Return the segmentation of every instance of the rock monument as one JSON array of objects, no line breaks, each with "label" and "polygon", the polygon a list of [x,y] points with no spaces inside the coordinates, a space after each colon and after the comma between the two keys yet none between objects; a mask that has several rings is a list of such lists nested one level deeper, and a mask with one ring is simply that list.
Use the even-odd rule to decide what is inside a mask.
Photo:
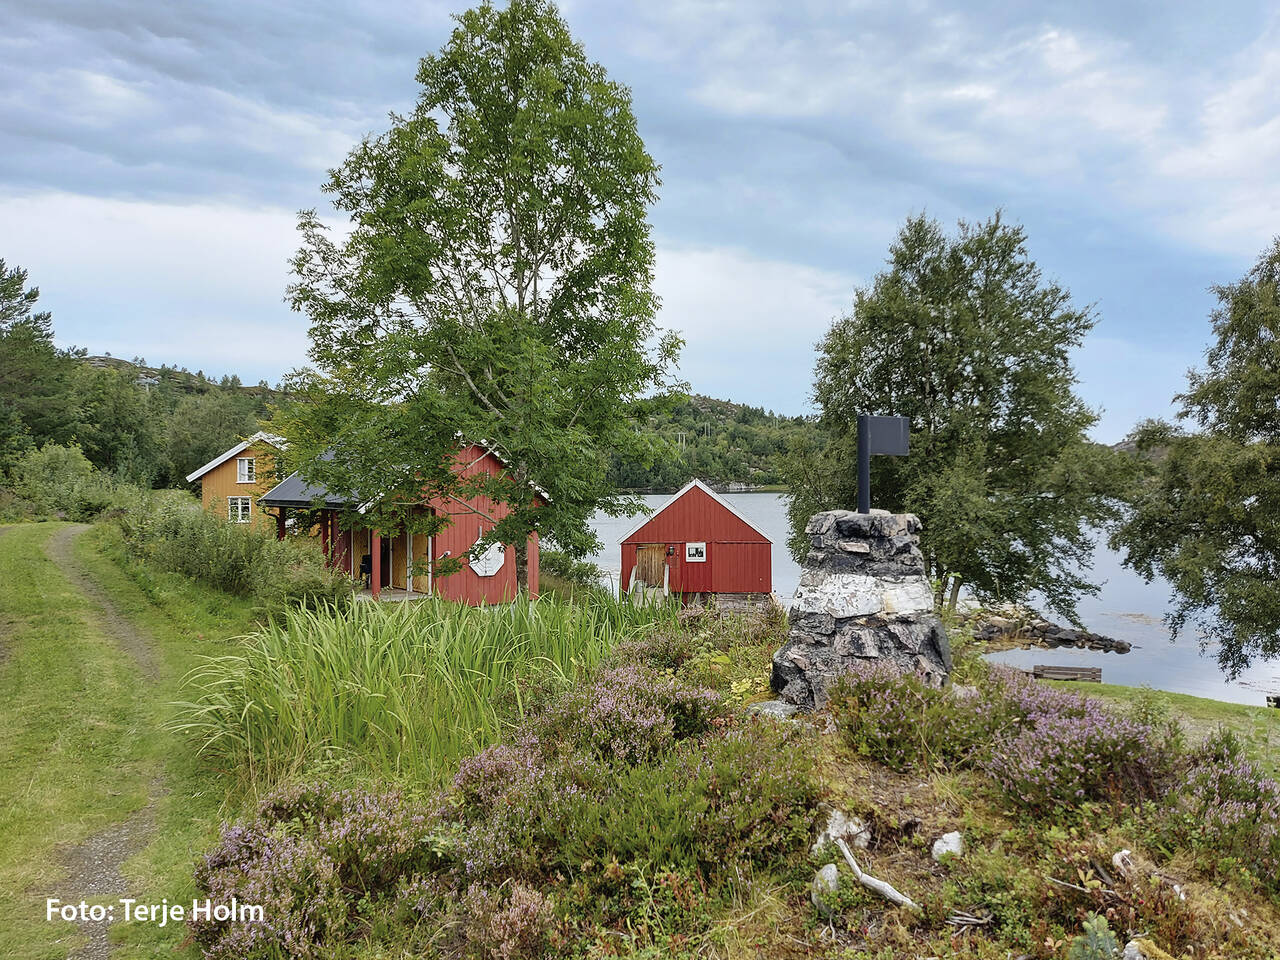
[{"label": "rock monument", "polygon": [[788,640],[773,657],[772,685],[783,701],[805,708],[823,707],[829,685],[855,662],[886,659],[941,686],[951,670],[951,655],[946,633],[934,612],[933,595],[919,547],[920,520],[914,515],[874,511],[868,514],[837,510],[814,514],[805,529],[812,542],[790,611]]}]

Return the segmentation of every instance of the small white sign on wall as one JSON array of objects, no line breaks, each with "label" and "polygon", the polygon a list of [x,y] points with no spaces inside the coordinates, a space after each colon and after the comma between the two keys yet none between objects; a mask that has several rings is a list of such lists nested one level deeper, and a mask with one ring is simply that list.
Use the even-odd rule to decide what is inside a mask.
[{"label": "small white sign on wall", "polygon": [[707,558],[707,546],[706,542],[690,542],[685,544],[685,563],[697,563],[706,562]]}]

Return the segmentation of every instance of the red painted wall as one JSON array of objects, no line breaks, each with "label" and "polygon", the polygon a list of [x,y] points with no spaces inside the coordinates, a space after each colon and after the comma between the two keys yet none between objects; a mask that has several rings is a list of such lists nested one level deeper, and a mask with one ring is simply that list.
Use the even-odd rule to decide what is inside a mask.
[{"label": "red painted wall", "polygon": [[[495,524],[485,517],[498,521],[511,512],[505,503],[495,503],[485,496],[465,501],[433,500],[427,505],[439,514],[447,514],[452,522],[432,539],[432,557],[438,560],[448,551],[450,556],[464,558],[464,567],[452,575],[433,578],[433,592],[448,599],[473,605],[500,603],[512,600],[517,592],[515,549],[508,545],[505,549],[505,563],[493,577],[483,577],[474,572],[466,561],[468,550]],[[484,449],[473,445],[458,452],[457,458],[463,477],[485,472],[496,475],[504,469],[500,461]],[[343,531],[338,542],[342,566],[353,575],[358,575],[358,558],[366,552],[367,530],[360,528],[352,532]],[[530,594],[537,597],[539,586],[539,541],[536,533],[530,537],[528,545],[528,577]],[[354,535],[356,550],[349,546]]]},{"label": "red painted wall", "polygon": [[[666,558],[670,569],[670,587],[673,592],[690,593],[701,592],[730,593],[771,591],[771,545],[766,537],[695,485],[667,505],[622,543],[621,587],[624,591],[629,583],[638,545],[660,543],[674,548],[674,555]],[[707,542],[707,561],[700,563],[685,563],[685,543]]]},{"label": "red painted wall", "polygon": [[[437,499],[429,504],[437,513],[450,516],[452,522],[434,538],[433,556],[440,559],[447,550],[454,557],[462,557],[494,525],[483,514],[499,521],[511,512],[506,503],[494,503],[489,497],[477,497],[465,502]],[[510,601],[516,594],[515,550],[508,545],[505,550],[505,561],[498,573],[491,577],[481,577],[465,564],[457,573],[434,579],[434,589],[440,596],[474,605]],[[457,453],[461,476],[468,477],[481,472],[497,475],[505,469],[494,455],[473,444]],[[538,589],[538,539],[536,533],[529,538],[528,553],[530,593],[536,597]]]}]

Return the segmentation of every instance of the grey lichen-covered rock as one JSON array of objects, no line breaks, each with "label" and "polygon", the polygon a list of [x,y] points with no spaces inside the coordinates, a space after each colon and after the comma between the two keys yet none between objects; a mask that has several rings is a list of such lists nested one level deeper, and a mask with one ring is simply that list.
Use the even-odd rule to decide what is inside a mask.
[{"label": "grey lichen-covered rock", "polygon": [[944,856],[951,856],[960,857],[965,853],[966,847],[962,836],[957,830],[945,834],[938,838],[932,846],[931,855],[935,861],[941,862]]},{"label": "grey lichen-covered rock", "polygon": [[811,547],[789,614],[788,642],[774,655],[772,685],[783,700],[808,709],[823,706],[830,684],[857,661],[888,659],[903,669],[920,673],[940,686],[952,668],[948,637],[933,610],[933,596],[919,548],[920,521],[913,515],[874,511],[868,515],[839,509],[813,515],[806,528]]},{"label": "grey lichen-covered rock", "polygon": [[811,855],[818,856],[825,845],[834,843],[836,839],[843,839],[850,847],[858,849],[867,849],[871,839],[871,830],[860,818],[849,816],[839,809],[828,807],[824,804],[821,809],[825,810],[827,817],[825,824],[811,848]]},{"label": "grey lichen-covered rock", "polygon": [[772,700],[763,702],[754,703],[745,708],[748,714],[763,716],[778,720],[789,720],[800,710],[796,705],[779,700]]},{"label": "grey lichen-covered rock", "polygon": [[835,901],[839,888],[839,872],[835,863],[828,863],[816,872],[811,885],[811,901],[822,916],[831,916],[835,910]]}]

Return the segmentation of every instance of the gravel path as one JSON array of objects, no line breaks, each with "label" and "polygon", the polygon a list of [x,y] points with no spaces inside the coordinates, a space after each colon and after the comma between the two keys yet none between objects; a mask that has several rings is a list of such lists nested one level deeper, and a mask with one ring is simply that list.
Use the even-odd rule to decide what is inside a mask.
[{"label": "gravel path", "polygon": [[[124,821],[113,824],[65,851],[62,858],[67,872],[52,895],[68,903],[82,900],[112,907],[118,898],[130,893],[121,869],[124,862],[147,845],[155,832],[155,807],[163,785],[153,782],[149,789],[150,798],[146,806]],[[90,600],[95,607],[92,616],[103,633],[134,660],[144,677],[154,679],[157,674],[157,660],[150,639],[120,613],[104,590],[80,567],[73,550],[74,540],[87,529],[87,525],[75,525],[57,532],[47,543],[47,553],[67,579]],[[113,951],[107,936],[109,924],[84,921],[78,925],[88,941],[70,954],[67,960],[109,960]]]}]

